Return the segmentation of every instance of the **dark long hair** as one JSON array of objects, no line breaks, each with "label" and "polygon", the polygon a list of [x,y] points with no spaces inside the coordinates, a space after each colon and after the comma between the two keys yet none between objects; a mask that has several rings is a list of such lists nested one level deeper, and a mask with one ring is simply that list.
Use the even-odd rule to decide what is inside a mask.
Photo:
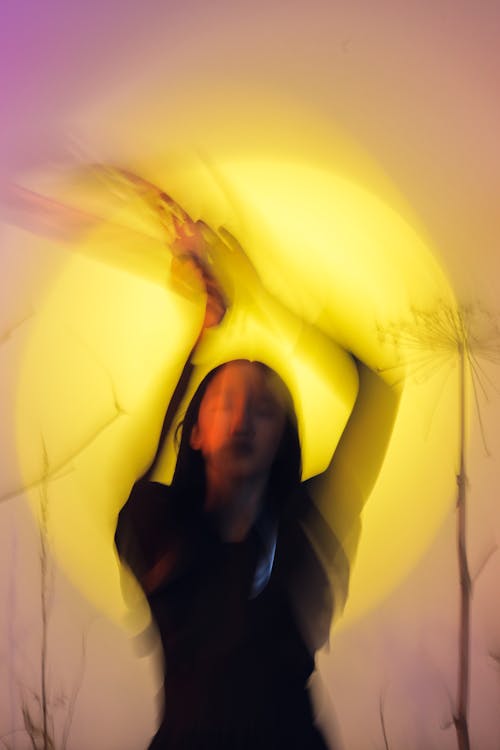
[{"label": "dark long hair", "polygon": [[[190,444],[191,431],[197,422],[201,404],[209,384],[217,374],[229,363],[225,363],[210,371],[202,380],[192,398],[182,421],[176,429],[176,440],[180,434],[177,462],[172,481],[174,494],[182,508],[182,514],[198,514],[202,512],[206,494],[205,465],[201,452],[192,448]],[[301,452],[296,415],[290,391],[276,372],[262,362],[251,362],[262,370],[267,378],[272,379],[278,384],[286,412],[284,431],[273,463],[270,470],[267,491],[268,496],[267,501],[273,505],[269,510],[279,517],[285,511],[301,481]]]}]

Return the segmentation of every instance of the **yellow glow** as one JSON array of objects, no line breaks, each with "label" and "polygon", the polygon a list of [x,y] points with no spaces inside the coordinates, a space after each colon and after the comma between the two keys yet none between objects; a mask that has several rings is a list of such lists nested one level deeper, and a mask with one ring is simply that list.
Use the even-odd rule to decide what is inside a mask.
[{"label": "yellow glow", "polygon": [[[296,402],[304,454],[304,479],[325,469],[342,436],[336,478],[319,502],[330,521],[341,529],[352,497],[370,497],[351,589],[350,614],[357,615],[387,592],[413,565],[441,521],[451,497],[446,490],[456,444],[442,440],[453,428],[442,409],[435,413],[433,438],[440,446],[439,459],[419,420],[430,411],[436,396],[432,385],[404,389],[392,440],[380,473],[383,450],[369,461],[370,443],[379,440],[376,410],[351,441],[349,417],[357,397],[358,379],[349,351],[375,371],[395,364],[398,352],[382,343],[376,329],[408,317],[412,307],[432,306],[439,299],[452,299],[445,278],[428,248],[399,213],[343,176],[302,163],[233,160],[219,163],[215,174],[202,163],[166,168],[160,161],[140,172],[172,194],[196,218],[200,217],[215,227],[225,225],[240,240],[264,284],[264,292],[238,267],[228,273],[234,302],[220,329],[210,332],[196,354],[197,380],[218,363],[240,357],[264,360],[286,379]],[[93,231],[77,244],[48,293],[27,350],[19,390],[19,452],[27,485],[43,476],[42,439],[47,451],[51,537],[67,571],[89,598],[115,617],[124,614],[112,541],[116,516],[134,481],[148,465],[154,453],[165,409],[200,324],[204,300],[185,298],[169,280],[170,257],[153,213],[123,186],[113,193],[105,182],[97,189],[82,179],[72,194],[73,203],[100,216]],[[157,472],[164,482],[171,477],[174,459],[171,444]],[[359,530],[354,522],[342,531],[356,539]]]}]

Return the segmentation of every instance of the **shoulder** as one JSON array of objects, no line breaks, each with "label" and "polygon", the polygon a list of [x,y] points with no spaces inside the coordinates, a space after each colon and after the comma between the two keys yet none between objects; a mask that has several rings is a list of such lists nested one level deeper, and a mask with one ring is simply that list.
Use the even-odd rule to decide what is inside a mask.
[{"label": "shoulder", "polygon": [[136,513],[139,508],[143,510],[147,508],[153,511],[154,509],[159,507],[163,504],[167,504],[171,502],[172,494],[172,488],[167,485],[152,481],[140,479],[133,486],[128,499],[119,514]]},{"label": "shoulder", "polygon": [[175,505],[171,487],[160,483],[140,480],[134,484],[128,499],[118,515],[115,536],[115,543],[118,553],[123,560],[133,568],[137,567],[138,559],[142,560],[146,566],[155,555],[163,543],[165,533],[167,529],[171,529],[174,523]]},{"label": "shoulder", "polygon": [[167,511],[171,512],[172,506],[172,493],[170,487],[156,482],[152,482],[145,480],[139,480],[133,486],[128,499],[119,513],[117,523],[117,534],[119,534],[121,528],[125,525],[131,524],[138,528],[142,528],[152,525],[164,515]]}]

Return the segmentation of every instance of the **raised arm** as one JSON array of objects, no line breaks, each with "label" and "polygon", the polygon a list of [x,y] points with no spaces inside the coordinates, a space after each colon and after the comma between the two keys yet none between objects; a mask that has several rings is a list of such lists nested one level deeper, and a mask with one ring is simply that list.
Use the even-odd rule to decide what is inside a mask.
[{"label": "raised arm", "polygon": [[115,537],[115,543],[118,553],[140,582],[145,592],[149,594],[171,577],[178,566],[182,555],[182,534],[177,527],[169,498],[169,488],[162,484],[150,481],[182,400],[187,391],[193,370],[192,357],[206,330],[218,325],[224,317],[227,306],[226,297],[208,262],[208,250],[205,226],[198,222],[193,222],[187,214],[183,214],[182,221],[176,219],[173,214],[176,235],[171,247],[174,254],[171,270],[171,282],[181,288],[184,294],[203,294],[205,302],[203,319],[200,332],[188,357],[167,407],[155,455],[143,476],[135,482],[129,497],[118,516]]}]

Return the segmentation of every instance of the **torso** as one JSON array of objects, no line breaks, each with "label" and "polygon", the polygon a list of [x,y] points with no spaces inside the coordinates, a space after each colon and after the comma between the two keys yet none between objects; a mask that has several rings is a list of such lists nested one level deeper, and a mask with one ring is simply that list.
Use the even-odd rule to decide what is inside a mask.
[{"label": "torso", "polygon": [[[151,748],[242,748],[325,748],[315,729],[306,684],[315,664],[297,627],[289,592],[290,554],[301,555],[299,550],[290,550],[286,532],[278,534],[275,558],[269,580],[257,597],[252,594],[256,568],[263,548],[254,529],[243,542],[227,543],[220,540],[205,517],[201,516],[195,524],[171,519],[168,534],[174,527],[178,553],[178,564],[167,579],[147,596],[162,641],[165,657],[165,719]],[[131,498],[135,507],[122,512],[117,535],[118,548],[121,527],[132,524],[140,503],[142,544],[147,543],[148,526],[143,513],[151,515],[150,539],[159,551],[164,543],[158,524],[170,500],[170,490],[157,484],[141,489],[139,500]],[[141,578],[141,563],[120,551],[134,572]]]}]

